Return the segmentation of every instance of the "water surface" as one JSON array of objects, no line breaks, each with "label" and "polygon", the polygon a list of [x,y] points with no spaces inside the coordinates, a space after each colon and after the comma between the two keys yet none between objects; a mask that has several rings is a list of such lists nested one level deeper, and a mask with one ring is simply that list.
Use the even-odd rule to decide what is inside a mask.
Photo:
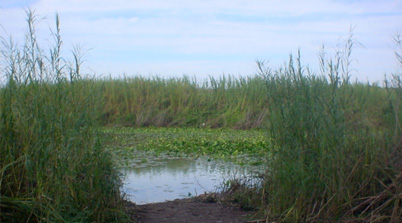
[{"label": "water surface", "polygon": [[122,190],[127,196],[128,199],[138,204],[142,204],[160,202],[199,195],[205,192],[214,192],[220,190],[223,182],[232,179],[252,175],[258,170],[254,167],[249,167],[241,166],[231,163],[220,161],[209,161],[206,159],[188,160],[190,159],[173,159],[171,160],[163,160],[148,166],[133,168],[129,168],[123,169],[124,179],[124,184]]}]

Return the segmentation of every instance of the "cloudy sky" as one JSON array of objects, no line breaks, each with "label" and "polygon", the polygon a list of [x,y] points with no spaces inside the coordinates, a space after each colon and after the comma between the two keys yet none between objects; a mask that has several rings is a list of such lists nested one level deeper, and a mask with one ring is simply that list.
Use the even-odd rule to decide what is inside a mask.
[{"label": "cloudy sky", "polygon": [[203,78],[209,76],[219,76],[223,74],[240,75],[253,75],[257,72],[256,60],[267,60],[269,65],[274,68],[281,66],[287,61],[290,54],[301,50],[303,64],[317,70],[318,62],[317,56],[322,45],[326,47],[328,55],[333,54],[336,49],[340,48],[349,34],[350,27],[354,27],[354,39],[362,44],[356,44],[352,56],[354,60],[352,66],[355,70],[353,77],[364,82],[368,81],[373,82],[383,80],[385,73],[390,74],[401,68],[397,63],[394,54],[393,36],[402,30],[402,1],[397,0],[219,0],[39,0],[0,0],[0,35],[7,36],[12,35],[14,39],[22,41],[26,26],[24,9],[30,8],[36,12],[38,18],[46,17],[38,28],[38,34],[44,41],[49,38],[49,26],[54,28],[54,18],[57,11],[61,21],[61,32],[64,43],[64,50],[67,54],[74,44],[79,44],[88,49],[86,69],[90,72],[105,76],[138,75],[180,76],[184,74]]}]

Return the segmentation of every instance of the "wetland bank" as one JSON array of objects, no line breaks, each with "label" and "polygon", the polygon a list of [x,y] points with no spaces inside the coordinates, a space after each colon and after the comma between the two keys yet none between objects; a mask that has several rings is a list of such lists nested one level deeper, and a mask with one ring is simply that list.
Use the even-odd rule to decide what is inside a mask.
[{"label": "wetland bank", "polygon": [[[121,168],[145,166],[153,163],[157,159],[192,159],[201,158],[229,162],[245,167],[263,167],[264,173],[259,175],[260,182],[251,185],[238,180],[231,181],[226,185],[232,201],[244,209],[253,210],[262,219],[292,222],[346,221],[351,222],[397,222],[401,220],[402,184],[402,111],[400,107],[402,100],[402,82],[400,74],[393,74],[380,86],[368,83],[350,82],[350,57],[354,42],[351,35],[343,48],[329,59],[324,52],[320,53],[320,72],[314,72],[302,64],[300,54],[290,57],[287,65],[274,70],[261,62],[256,63],[260,73],[252,77],[223,76],[202,81],[187,77],[177,78],[147,78],[138,76],[117,79],[107,78],[91,78],[80,73],[83,57],[78,47],[73,50],[73,60],[69,62],[61,57],[61,41],[58,17],[52,33],[54,44],[49,50],[42,50],[34,30],[37,21],[35,15],[28,11],[27,18],[29,28],[23,45],[16,44],[12,39],[2,38],[1,53],[3,82],[0,91],[0,191],[0,222],[131,222],[129,210],[134,209],[134,217],[142,215],[132,204],[127,205],[121,192],[122,184]],[[401,38],[395,36],[396,55],[402,65]],[[186,207],[185,202],[175,206],[168,202],[166,207]],[[216,210],[228,210],[221,206],[209,206]],[[187,206],[195,205],[191,200]]]},{"label": "wetland bank", "polygon": [[[263,132],[255,130],[247,131],[242,130],[220,129],[176,128],[154,128],[106,128],[105,132],[110,138],[108,149],[115,157],[116,166],[120,166],[124,177],[123,191],[131,201],[140,204],[159,202],[181,198],[189,198],[209,192],[221,192],[230,186],[230,180],[245,178],[255,178],[264,173],[266,158],[270,147]],[[137,138],[138,134],[142,137]]]}]

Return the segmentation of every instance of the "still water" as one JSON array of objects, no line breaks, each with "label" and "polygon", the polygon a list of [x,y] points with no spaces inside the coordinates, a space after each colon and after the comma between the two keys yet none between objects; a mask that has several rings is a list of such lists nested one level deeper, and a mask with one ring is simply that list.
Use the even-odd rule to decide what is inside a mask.
[{"label": "still water", "polygon": [[127,168],[122,170],[124,176],[124,182],[122,190],[126,195],[128,199],[137,204],[142,204],[160,202],[182,198],[186,198],[199,195],[205,192],[215,192],[220,190],[223,182],[231,179],[250,176],[256,172],[256,168],[241,166],[231,163],[220,161],[209,161],[205,159],[190,160],[186,159],[174,159],[172,160],[162,160],[155,164],[149,166],[134,168]]}]

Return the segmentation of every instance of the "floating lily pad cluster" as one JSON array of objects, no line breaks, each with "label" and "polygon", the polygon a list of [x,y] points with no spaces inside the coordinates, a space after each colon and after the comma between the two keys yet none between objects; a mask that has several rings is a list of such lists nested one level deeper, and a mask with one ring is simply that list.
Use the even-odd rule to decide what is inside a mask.
[{"label": "floating lily pad cluster", "polygon": [[164,159],[183,157],[196,158],[194,157],[205,156],[211,159],[221,159],[247,165],[256,165],[264,163],[269,156],[270,143],[264,132],[259,130],[246,130],[195,128],[118,128],[105,128],[104,131],[108,139],[108,149],[114,153],[117,164],[121,166],[134,166],[159,160]]}]

